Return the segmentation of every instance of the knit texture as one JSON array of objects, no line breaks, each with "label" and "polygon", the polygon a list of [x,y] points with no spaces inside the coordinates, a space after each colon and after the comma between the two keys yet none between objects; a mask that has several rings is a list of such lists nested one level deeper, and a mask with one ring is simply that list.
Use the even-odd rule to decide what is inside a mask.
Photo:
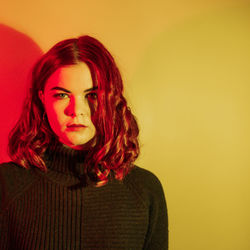
[{"label": "knit texture", "polygon": [[44,157],[49,172],[45,173],[35,167],[28,170],[22,168],[12,162],[0,164],[0,249],[21,249],[25,250],[42,249],[65,249],[69,250],[88,249],[144,249],[161,250],[168,249],[168,223],[166,205],[163,189],[157,177],[147,170],[135,166],[123,181],[111,180],[105,185],[101,187],[95,187],[87,183],[83,170],[84,152],[70,149],[61,145],[48,149]]}]

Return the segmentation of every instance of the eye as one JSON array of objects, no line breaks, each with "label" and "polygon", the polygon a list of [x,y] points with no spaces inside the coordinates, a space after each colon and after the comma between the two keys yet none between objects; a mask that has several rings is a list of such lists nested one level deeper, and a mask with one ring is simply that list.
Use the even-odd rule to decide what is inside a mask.
[{"label": "eye", "polygon": [[96,100],[97,98],[97,93],[95,92],[91,92],[87,94],[86,97],[91,100]]},{"label": "eye", "polygon": [[58,99],[64,99],[69,96],[67,95],[69,94],[63,93],[57,93],[52,96]]}]

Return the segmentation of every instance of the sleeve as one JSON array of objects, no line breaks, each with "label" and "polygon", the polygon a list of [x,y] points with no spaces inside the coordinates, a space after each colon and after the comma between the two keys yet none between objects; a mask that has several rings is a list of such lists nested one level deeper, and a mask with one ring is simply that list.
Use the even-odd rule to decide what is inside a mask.
[{"label": "sleeve", "polygon": [[2,174],[2,163],[0,166],[0,249],[9,249],[7,248],[8,236],[8,229],[6,225],[7,225],[6,223],[8,219],[8,217],[5,212],[4,207],[4,201],[6,192],[5,191],[5,181]]},{"label": "sleeve", "polygon": [[3,164],[0,164],[0,215],[2,214],[4,199],[5,199],[6,191],[5,178],[3,176],[2,170],[4,166]]},{"label": "sleeve", "polygon": [[8,227],[5,225],[7,225],[6,221],[8,218],[2,213],[0,213],[0,249],[8,249],[7,246],[9,240],[8,239]]},{"label": "sleeve", "polygon": [[167,207],[164,192],[161,184],[159,180],[155,175],[151,178],[149,191],[150,195],[149,219],[149,225],[144,247],[144,249],[151,250],[168,250],[168,240],[169,236],[168,227],[168,218]]}]

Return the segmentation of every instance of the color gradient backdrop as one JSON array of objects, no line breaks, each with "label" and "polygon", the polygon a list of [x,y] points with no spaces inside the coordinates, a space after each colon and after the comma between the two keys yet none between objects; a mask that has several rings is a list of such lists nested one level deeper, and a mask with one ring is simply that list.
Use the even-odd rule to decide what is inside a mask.
[{"label": "color gradient backdrop", "polygon": [[250,143],[250,98],[250,71],[249,67],[250,51],[250,4],[249,0],[126,0],[21,0],[1,0],[0,15],[0,65],[1,109],[0,134],[1,138],[0,153],[0,162],[9,160],[6,153],[7,135],[20,113],[23,100],[27,90],[30,68],[36,59],[58,41],[64,39],[85,34],[92,35],[104,43],[114,56],[121,70],[124,79],[127,99],[138,119],[141,131],[140,139],[142,153],[136,164],[154,172],[160,179],[164,187],[169,211],[170,250],[250,250],[250,214],[250,159],[249,155]]}]

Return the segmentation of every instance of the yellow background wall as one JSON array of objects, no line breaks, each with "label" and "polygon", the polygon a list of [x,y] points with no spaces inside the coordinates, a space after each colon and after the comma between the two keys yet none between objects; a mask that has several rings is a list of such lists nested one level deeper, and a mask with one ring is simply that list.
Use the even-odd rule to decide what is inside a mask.
[{"label": "yellow background wall", "polygon": [[[250,75],[249,71],[250,47],[250,5],[248,0],[157,0],[153,1],[143,0],[57,0],[53,1],[49,0],[7,0],[1,2],[0,13],[0,23],[28,35],[44,52],[60,40],[84,34],[95,36],[105,44],[117,60],[125,81],[126,95],[138,119],[141,130],[140,140],[142,145],[142,152],[137,164],[154,172],[160,179],[164,187],[169,211],[170,250],[250,250],[249,234],[250,230],[250,172],[249,168],[250,164],[249,152],[250,146],[250,120],[249,116],[250,106]],[[6,88],[6,84],[0,83],[1,89]],[[1,126],[5,123],[2,117]]]}]

